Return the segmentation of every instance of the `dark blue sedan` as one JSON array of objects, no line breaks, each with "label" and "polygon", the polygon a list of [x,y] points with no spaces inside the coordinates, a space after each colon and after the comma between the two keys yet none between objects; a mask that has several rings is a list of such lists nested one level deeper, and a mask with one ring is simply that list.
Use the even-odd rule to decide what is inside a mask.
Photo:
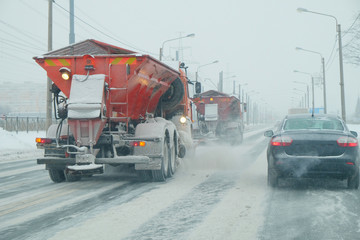
[{"label": "dark blue sedan", "polygon": [[268,170],[268,184],[273,187],[277,187],[279,178],[334,178],[342,180],[347,179],[347,185],[349,189],[358,189],[359,185],[359,150],[357,137],[357,133],[353,131],[349,131],[344,121],[338,116],[326,114],[313,115],[309,114],[287,115],[274,133],[272,130],[265,131],[264,136],[271,137],[267,150]]}]

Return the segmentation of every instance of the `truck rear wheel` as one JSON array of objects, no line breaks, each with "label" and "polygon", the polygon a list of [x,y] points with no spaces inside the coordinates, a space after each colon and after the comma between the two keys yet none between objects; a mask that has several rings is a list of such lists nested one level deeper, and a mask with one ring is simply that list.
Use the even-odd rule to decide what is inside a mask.
[{"label": "truck rear wheel", "polygon": [[47,171],[49,171],[49,175],[51,180],[55,183],[59,183],[65,181],[65,175],[63,170],[55,169],[51,168]]},{"label": "truck rear wheel", "polygon": [[161,163],[161,169],[152,171],[153,179],[155,181],[160,182],[165,181],[169,171],[169,162],[170,154],[168,138],[166,138],[164,142],[163,151],[163,157]]},{"label": "truck rear wheel", "polygon": [[73,182],[81,180],[82,176],[77,174],[74,174],[70,172],[66,169],[65,171],[64,169],[64,173],[66,181],[71,182]]},{"label": "truck rear wheel", "polygon": [[170,153],[169,162],[168,167],[169,165],[168,173],[168,177],[172,177],[176,170],[176,154],[175,145],[172,145],[174,146],[170,148]]},{"label": "truck rear wheel", "polygon": [[149,170],[137,170],[137,173],[141,181],[151,181],[152,177],[152,172]]}]

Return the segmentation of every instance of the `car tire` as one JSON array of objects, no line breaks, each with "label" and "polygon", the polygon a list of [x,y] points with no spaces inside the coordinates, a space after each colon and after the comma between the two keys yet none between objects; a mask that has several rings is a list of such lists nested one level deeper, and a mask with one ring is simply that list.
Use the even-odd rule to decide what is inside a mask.
[{"label": "car tire", "polygon": [[347,183],[348,189],[358,189],[359,187],[359,178],[360,178],[359,174],[359,170],[357,170],[355,174],[352,176],[348,177]]},{"label": "car tire", "polygon": [[268,186],[273,187],[271,188],[276,188],[278,185],[278,176],[274,169],[268,168]]}]

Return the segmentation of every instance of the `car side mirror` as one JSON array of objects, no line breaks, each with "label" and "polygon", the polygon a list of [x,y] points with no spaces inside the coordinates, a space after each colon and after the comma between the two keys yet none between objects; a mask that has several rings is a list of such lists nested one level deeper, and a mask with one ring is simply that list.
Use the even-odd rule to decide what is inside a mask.
[{"label": "car side mirror", "polygon": [[358,133],[355,131],[350,131],[350,133],[356,137],[358,137]]},{"label": "car side mirror", "polygon": [[267,137],[272,137],[274,134],[273,130],[268,130],[264,132],[264,136]]}]

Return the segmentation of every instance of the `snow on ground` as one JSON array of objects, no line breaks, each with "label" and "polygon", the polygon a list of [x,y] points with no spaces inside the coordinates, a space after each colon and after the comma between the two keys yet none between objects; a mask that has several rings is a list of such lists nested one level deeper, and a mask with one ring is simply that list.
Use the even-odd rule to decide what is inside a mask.
[{"label": "snow on ground", "polygon": [[41,131],[37,132],[36,131],[24,132],[9,132],[4,130],[0,127],[0,161],[13,160],[27,158],[34,156],[35,157],[42,155],[43,151],[36,148],[35,137],[45,137],[45,131]]},{"label": "snow on ground", "polygon": [[[196,153],[207,158],[207,169],[200,168],[201,160],[192,166],[194,171],[186,174],[187,171],[179,171],[176,177],[155,191],[150,191],[131,201],[118,206],[114,206],[107,211],[75,227],[57,234],[53,239],[79,239],[86,238],[93,239],[97,238],[108,239],[112,236],[125,237],[135,229],[157,214],[159,210],[167,208],[176,200],[187,194],[197,184],[207,179],[214,170],[228,170],[245,162],[231,160],[239,158],[236,149],[225,147],[228,159],[220,164],[218,160],[223,152],[224,148],[220,152],[218,146],[210,149],[201,149]],[[228,236],[228,239],[237,239],[237,236],[244,236],[243,239],[255,239],[258,228],[262,225],[264,202],[268,189],[266,185],[266,165],[262,162],[265,158],[265,152],[262,152],[252,165],[246,170],[236,182],[234,187],[230,188],[220,203],[211,211],[198,228],[191,232],[188,239],[219,239],[223,236]],[[7,132],[0,128],[0,161],[14,160],[32,156],[36,157],[42,155],[42,150],[36,150],[35,138],[45,136],[45,132],[18,132]],[[348,124],[349,129],[360,133],[360,125]],[[112,226],[114,222],[117,222],[116,228],[102,227],[103,226]],[[153,204],[151,208],[147,205],[150,199]],[[128,219],[137,219],[136,224]],[[176,185],[176,191],[172,190]],[[242,148],[251,147],[246,145]]]}]

